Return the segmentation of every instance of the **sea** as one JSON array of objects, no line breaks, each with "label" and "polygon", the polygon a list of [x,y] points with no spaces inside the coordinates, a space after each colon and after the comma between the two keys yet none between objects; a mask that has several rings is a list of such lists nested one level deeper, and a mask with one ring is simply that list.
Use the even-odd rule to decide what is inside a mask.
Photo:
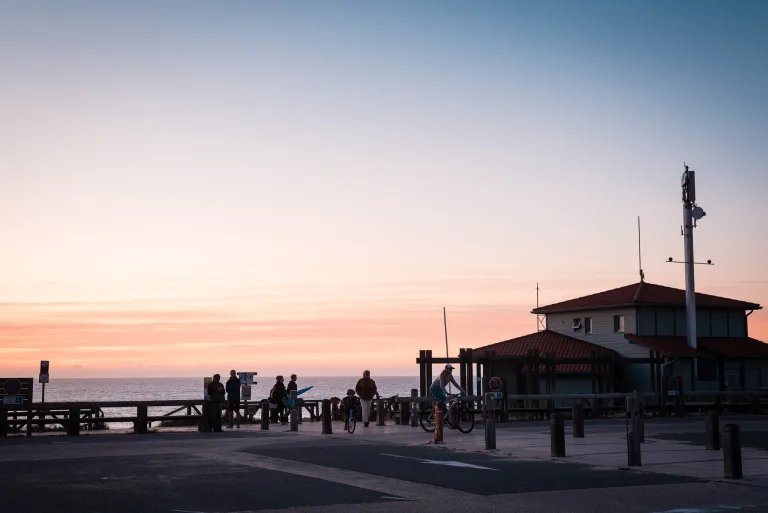
[{"label": "sea", "polygon": [[[204,377],[191,377],[189,378],[87,378],[53,379],[45,386],[45,402],[122,401],[166,400],[202,400],[204,391]],[[314,387],[300,396],[306,399],[325,399],[333,397],[343,397],[349,388],[354,389],[359,377],[309,377],[299,376],[297,382],[299,388]],[[372,376],[382,397],[390,397],[396,395],[409,397],[411,389],[418,388],[418,376]],[[274,377],[265,377],[255,376],[252,388],[252,401],[256,402],[267,397],[275,381]],[[124,409],[104,408],[104,415],[110,417],[135,415],[135,409]],[[173,410],[173,407],[149,408],[149,415],[163,415]],[[34,402],[42,401],[42,385],[34,383]],[[109,426],[113,429],[129,428],[129,424],[115,423]],[[222,376],[225,382],[228,376]]]}]

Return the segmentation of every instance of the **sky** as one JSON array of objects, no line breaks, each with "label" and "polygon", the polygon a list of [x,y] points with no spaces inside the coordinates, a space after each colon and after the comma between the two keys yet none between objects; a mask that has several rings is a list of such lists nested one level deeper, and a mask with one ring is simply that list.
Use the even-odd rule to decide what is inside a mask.
[{"label": "sky", "polygon": [[[638,282],[637,216],[642,218],[642,264],[648,282],[684,288],[684,268],[665,259],[683,259],[681,181],[684,162],[697,172],[697,199],[707,213],[695,232],[695,258],[716,263],[696,268],[697,291],[768,304],[768,240],[765,235],[768,147],[768,4],[760,1],[497,1],[426,1],[348,2],[4,2],[0,15],[0,374],[35,375],[40,360],[50,360],[52,377],[200,376],[244,367],[264,373],[353,376],[366,368],[379,375],[416,375],[418,349],[445,350],[442,308],[446,306],[451,353],[536,331],[536,285],[545,304]],[[768,341],[768,314],[757,312],[750,317],[750,336]]]}]

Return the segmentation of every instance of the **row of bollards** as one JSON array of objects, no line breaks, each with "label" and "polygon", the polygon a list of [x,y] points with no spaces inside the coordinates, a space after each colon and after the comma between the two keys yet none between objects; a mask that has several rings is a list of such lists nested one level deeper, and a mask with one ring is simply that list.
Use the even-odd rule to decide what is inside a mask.
[{"label": "row of bollards", "polygon": [[720,426],[719,415],[717,411],[708,411],[706,419],[706,433],[707,435],[706,446],[708,450],[720,450],[722,440],[722,448],[724,464],[724,478],[737,479],[743,478],[743,473],[740,434],[740,429],[738,425],[732,424],[727,424],[723,426],[723,432],[721,437],[720,430]]}]

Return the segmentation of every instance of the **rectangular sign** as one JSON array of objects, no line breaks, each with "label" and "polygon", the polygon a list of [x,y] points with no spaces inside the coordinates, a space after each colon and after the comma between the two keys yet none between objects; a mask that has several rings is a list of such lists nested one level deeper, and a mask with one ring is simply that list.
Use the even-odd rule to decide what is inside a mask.
[{"label": "rectangular sign", "polygon": [[253,385],[254,383],[254,372],[240,372],[242,373],[238,373],[241,385]]},{"label": "rectangular sign", "polygon": [[43,375],[44,373],[45,375],[49,374],[49,361],[41,361],[40,366],[40,370],[39,374]]},{"label": "rectangular sign", "polygon": [[251,385],[242,385],[241,395],[241,399],[244,400],[251,400]]},{"label": "rectangular sign", "polygon": [[680,395],[680,391],[678,390],[668,390],[667,393],[670,396],[675,396]]},{"label": "rectangular sign", "polygon": [[208,400],[209,399],[208,392],[208,386],[212,381],[212,377],[205,377],[204,380],[204,400]]},{"label": "rectangular sign", "polygon": [[496,399],[503,399],[503,393],[501,392],[496,392]]},{"label": "rectangular sign", "polygon": [[24,396],[18,395],[15,395],[11,396],[3,396],[3,404],[8,405],[20,405],[24,404]]}]

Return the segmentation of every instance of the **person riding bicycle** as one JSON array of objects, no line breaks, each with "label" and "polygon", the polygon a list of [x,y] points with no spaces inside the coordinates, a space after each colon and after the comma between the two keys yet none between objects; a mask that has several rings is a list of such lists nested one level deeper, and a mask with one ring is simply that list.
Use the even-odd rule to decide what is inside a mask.
[{"label": "person riding bicycle", "polygon": [[345,421],[345,426],[344,430],[348,428],[350,415],[353,415],[355,411],[359,408],[360,402],[353,389],[348,389],[346,397],[341,401],[342,411]]},{"label": "person riding bicycle", "polygon": [[430,387],[430,393],[437,401],[444,416],[446,413],[446,403],[447,395],[446,386],[452,383],[460,392],[464,393],[464,391],[455,380],[452,373],[454,367],[450,364],[447,364],[444,370],[440,374],[438,378],[434,381]]}]

